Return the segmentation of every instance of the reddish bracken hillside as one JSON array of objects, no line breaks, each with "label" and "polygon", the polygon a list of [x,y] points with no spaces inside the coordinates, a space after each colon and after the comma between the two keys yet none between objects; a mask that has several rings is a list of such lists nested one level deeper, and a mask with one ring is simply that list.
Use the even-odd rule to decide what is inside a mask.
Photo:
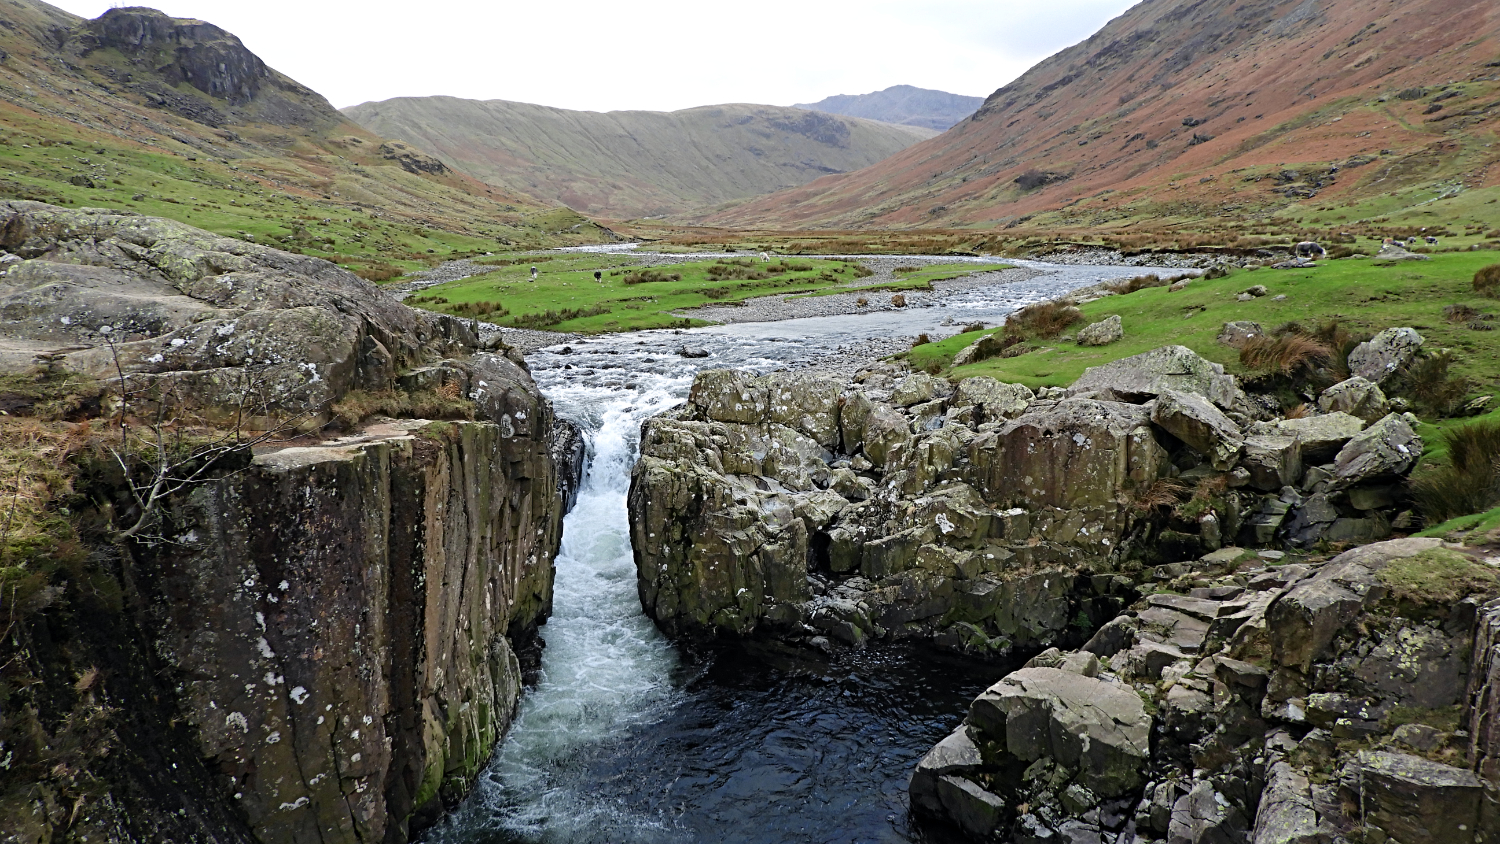
[{"label": "reddish bracken hillside", "polygon": [[710,224],[751,227],[912,227],[1013,224],[1043,213],[1051,223],[1099,224],[1151,216],[1244,215],[1293,204],[1353,206],[1369,199],[1374,214],[1380,203],[1500,185],[1496,131],[1500,114],[1500,2],[1482,0],[1145,0],[1083,42],[1053,56],[990,96],[976,114],[949,131],[870,167],[760,198],[701,219]]}]

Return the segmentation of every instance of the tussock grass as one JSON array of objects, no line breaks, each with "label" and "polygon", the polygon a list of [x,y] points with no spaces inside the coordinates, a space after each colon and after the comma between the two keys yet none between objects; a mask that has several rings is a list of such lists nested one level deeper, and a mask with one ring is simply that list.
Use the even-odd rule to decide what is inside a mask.
[{"label": "tussock grass", "polygon": [[1325,367],[1332,362],[1334,353],[1328,346],[1310,337],[1293,332],[1275,336],[1256,336],[1247,341],[1240,351],[1240,363],[1250,371],[1268,374],[1276,374],[1293,378],[1306,377],[1319,368]]},{"label": "tussock grass", "polygon": [[[682,274],[653,269],[643,269],[639,270],[626,272],[623,277],[623,282],[628,285],[658,282],[677,282],[682,280]],[[711,267],[709,274],[713,279],[713,272]]]},{"label": "tussock grass", "polygon": [[1429,526],[1455,518],[1485,511],[1500,504],[1500,420],[1486,420],[1444,429],[1441,435],[1441,444],[1448,456],[1448,464],[1437,470],[1425,473],[1413,479],[1410,485],[1416,506]]},{"label": "tussock grass", "polygon": [[1022,339],[1050,339],[1059,335],[1069,327],[1084,321],[1083,313],[1070,302],[1065,300],[1042,302],[1026,306],[1008,317],[1004,326],[1004,334]]},{"label": "tussock grass", "polygon": [[1474,275],[1472,283],[1475,292],[1489,298],[1500,298],[1500,264],[1493,264],[1479,269]]},{"label": "tussock grass", "polygon": [[1409,398],[1427,415],[1438,417],[1450,417],[1459,410],[1474,387],[1473,379],[1453,373],[1456,358],[1450,350],[1441,350],[1432,354],[1425,354],[1416,358],[1400,372],[1391,392]]}]

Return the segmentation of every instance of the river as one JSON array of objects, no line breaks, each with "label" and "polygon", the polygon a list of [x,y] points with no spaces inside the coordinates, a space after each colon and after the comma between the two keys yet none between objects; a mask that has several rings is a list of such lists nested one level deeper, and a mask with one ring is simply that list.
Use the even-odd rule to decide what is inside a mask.
[{"label": "river", "polygon": [[[513,728],[466,801],[423,837],[430,844],[662,842],[943,842],[944,832],[918,828],[907,815],[906,781],[916,761],[962,719],[970,699],[1005,673],[1006,666],[969,666],[930,651],[878,646],[832,659],[753,648],[726,648],[711,654],[686,654],[663,636],[641,610],[629,540],[626,497],[642,421],[681,402],[699,369],[731,367],[763,372],[809,364],[843,346],[878,337],[949,334],[975,319],[995,322],[1019,306],[1112,278],[1171,271],[1137,267],[1028,266],[1050,271],[1028,281],[955,295],[932,307],[850,316],[601,336],[537,352],[527,357],[539,385],[563,416],[580,422],[588,436],[588,462],[577,504],[565,520],[552,617],[541,630],[546,643],[539,681],[525,692]],[[684,343],[708,351],[706,359],[686,359],[675,353]]]}]

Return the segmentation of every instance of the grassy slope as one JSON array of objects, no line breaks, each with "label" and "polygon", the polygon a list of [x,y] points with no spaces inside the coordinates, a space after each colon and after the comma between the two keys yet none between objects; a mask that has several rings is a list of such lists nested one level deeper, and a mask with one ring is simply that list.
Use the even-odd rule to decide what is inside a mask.
[{"label": "grassy slope", "polygon": [[932,130],[815,113],[787,107],[739,104],[707,106],[672,112],[627,111],[596,113],[497,100],[479,101],[448,97],[406,97],[351,107],[344,113],[373,132],[410,141],[488,182],[592,214],[615,218],[665,214],[737,200],[801,184],[831,172],[845,172],[874,163],[934,134]]},{"label": "grassy slope", "polygon": [[[635,264],[631,257],[610,255],[571,255],[536,264],[541,272],[538,282],[529,282],[529,263],[499,268],[494,272],[433,287],[407,300],[411,304],[441,312],[475,316],[503,325],[528,325],[562,331],[596,333],[705,324],[671,316],[672,312],[703,305],[732,303],[773,294],[841,293],[892,289],[889,284],[860,285],[851,264],[837,260],[802,259],[766,264],[752,262],[751,269],[807,266],[806,271],[778,272],[766,280],[713,280],[708,270],[720,261],[700,261],[653,268],[661,272],[680,273],[682,280],[624,284],[624,272]],[[603,313],[572,317],[543,325],[526,322],[528,316],[567,309],[585,311],[601,307]],[[487,302],[503,307],[509,314],[478,315],[463,308],[464,303]],[[910,288],[924,286],[934,274],[948,279],[964,274],[951,269],[925,274],[923,279],[897,282]],[[968,273],[997,267],[989,265],[962,265]],[[603,284],[593,281],[594,270],[605,272]],[[433,302],[434,298],[448,299],[447,303]]]},{"label": "grassy slope", "polygon": [[[1011,358],[995,358],[953,370],[954,376],[987,375],[1033,387],[1069,385],[1088,367],[1170,344],[1183,344],[1232,371],[1241,371],[1236,351],[1215,341],[1225,321],[1254,320],[1269,329],[1286,322],[1336,319],[1355,329],[1371,332],[1397,325],[1417,327],[1431,348],[1453,348],[1459,356],[1458,372],[1475,379],[1486,393],[1500,387],[1500,332],[1472,330],[1443,320],[1444,305],[1464,302],[1482,311],[1500,314],[1500,302],[1474,296],[1470,284],[1476,269],[1500,261],[1495,251],[1434,255],[1433,260],[1381,267],[1366,259],[1345,259],[1312,269],[1240,271],[1220,280],[1196,280],[1176,294],[1165,288],[1150,288],[1123,296],[1111,296],[1081,306],[1088,323],[1116,314],[1121,315],[1126,337],[1110,346],[1085,348],[1071,342],[1043,341],[1039,350]],[[912,350],[913,365],[948,364],[957,351],[992,330],[962,335]],[[1266,285],[1269,295],[1246,302],[1236,301],[1236,295],[1251,285]],[[1277,294],[1286,294],[1286,301],[1272,301]]]},{"label": "grassy slope", "polygon": [[[546,246],[599,241],[602,233],[577,214],[492,188],[460,173],[412,173],[381,152],[383,139],[342,118],[320,96],[276,75],[284,85],[272,93],[309,115],[285,126],[258,122],[255,101],[240,110],[182,83],[170,87],[175,96],[221,113],[228,122],[217,129],[152,105],[121,78],[147,85],[159,77],[111,49],[92,51],[86,61],[62,62],[44,32],[80,28],[82,20],[40,3],[26,2],[6,13],[23,25],[0,31],[0,47],[8,56],[0,65],[0,199],[25,198],[65,205],[108,207],[173,218],[225,235],[243,236],[339,261],[353,268],[386,262],[407,270],[458,254],[481,253],[508,245]],[[88,177],[96,187],[71,184],[75,177]]]},{"label": "grassy slope", "polygon": [[[976,273],[1011,269],[1013,265],[1003,264],[939,264],[923,266],[916,272],[898,274],[896,281],[861,286],[856,289],[872,292],[892,292],[918,290],[931,290],[934,282],[951,280],[965,277]],[[842,288],[829,288],[805,295],[816,297],[851,292],[851,290]]]},{"label": "grassy slope", "polygon": [[[992,95],[975,118],[872,167],[751,201],[703,220],[710,223],[771,228],[942,225],[953,226],[1016,223],[1052,229],[1131,224],[1142,227],[1211,222],[1252,223],[1270,210],[1300,216],[1389,195],[1400,195],[1389,207],[1365,209],[1368,216],[1382,215],[1438,193],[1497,186],[1495,121],[1500,76],[1495,67],[1500,19],[1493,5],[1469,0],[1417,0],[1397,6],[1372,0],[1331,0],[1317,5],[1312,20],[1295,26],[1315,5],[1262,0],[1229,3],[1170,0],[1136,5],[1085,41],[1056,54]],[[1050,184],[1029,189],[1017,179],[1031,169],[1054,174]],[[1361,166],[1352,162],[1358,155],[1375,159]]]}]

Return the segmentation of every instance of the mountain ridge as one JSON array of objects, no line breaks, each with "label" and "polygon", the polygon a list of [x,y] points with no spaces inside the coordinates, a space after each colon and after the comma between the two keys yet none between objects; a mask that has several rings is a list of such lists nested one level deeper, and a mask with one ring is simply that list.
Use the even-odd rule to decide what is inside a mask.
[{"label": "mountain ridge", "polygon": [[933,134],[931,130],[760,104],[720,104],[668,112],[637,111],[589,112],[501,100],[467,100],[453,96],[395,98],[346,108],[343,113],[375,133],[401,137],[430,150],[448,164],[494,184],[569,207],[581,213],[612,218],[656,216],[715,206],[806,182],[823,175],[865,167]]},{"label": "mountain ridge", "polygon": [[834,95],[815,103],[798,103],[793,107],[838,115],[858,117],[903,125],[923,126],[940,132],[946,130],[972,114],[983,104],[985,98],[954,94],[948,92],[907,85],[895,85],[880,91],[856,95]]},{"label": "mountain ridge", "polygon": [[[514,192],[506,192],[451,169],[423,151],[379,136],[346,119],[320,94],[271,68],[231,33],[203,20],[173,17],[145,7],[115,8],[90,21],[36,0],[12,0],[0,9],[0,143],[10,171],[0,178],[0,198],[34,199],[55,204],[106,206],[176,219],[221,233],[302,250],[348,264],[424,263],[429,255],[481,250],[506,243],[549,245],[608,237],[590,225],[588,234],[557,234],[585,222],[577,215]],[[59,155],[71,145],[83,149]]]},{"label": "mountain ridge", "polygon": [[709,225],[770,228],[1051,225],[1098,226],[1145,218],[1235,216],[1365,203],[1369,217],[1381,213],[1382,197],[1399,196],[1412,205],[1457,183],[1468,191],[1500,185],[1493,146],[1500,88],[1500,7],[1472,0],[1419,0],[1398,6],[1372,0],[1153,0],[1136,5],[1084,41],[1048,58],[990,96],[970,120],[875,165],[694,218]]}]

